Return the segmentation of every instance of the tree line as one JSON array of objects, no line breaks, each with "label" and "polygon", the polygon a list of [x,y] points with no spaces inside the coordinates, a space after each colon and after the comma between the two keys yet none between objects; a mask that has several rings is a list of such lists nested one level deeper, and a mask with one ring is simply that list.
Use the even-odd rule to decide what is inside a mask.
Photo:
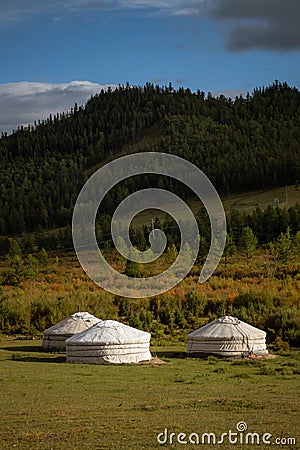
[{"label": "tree line", "polygon": [[[291,237],[295,237],[300,230],[300,203],[288,208],[269,205],[266,209],[256,208],[251,212],[241,211],[235,209],[226,215],[228,240],[235,246],[239,245],[245,228],[251,229],[257,241],[257,246],[264,246],[275,241],[281,234],[289,230]],[[36,253],[42,250],[59,253],[73,251],[72,230],[70,226],[56,230],[27,233],[14,237],[0,236],[0,256]],[[143,252],[150,247],[149,236],[153,226],[164,231],[169,247],[173,245],[179,250],[181,240],[179,227],[171,216],[166,216],[165,220],[161,220],[157,217],[153,223],[147,225],[130,227],[130,236],[132,244]],[[100,249],[110,249],[115,247],[111,235],[111,224],[112,216],[103,213],[96,224],[96,236]],[[201,243],[204,253],[208,251],[211,238],[210,231],[210,221],[206,209],[202,206],[195,215],[197,221]]]}]

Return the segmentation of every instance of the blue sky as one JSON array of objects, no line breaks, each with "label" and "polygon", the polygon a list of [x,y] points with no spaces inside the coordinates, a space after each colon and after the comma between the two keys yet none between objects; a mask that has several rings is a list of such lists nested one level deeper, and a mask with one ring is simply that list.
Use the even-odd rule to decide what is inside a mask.
[{"label": "blue sky", "polygon": [[300,14],[300,1],[294,0],[85,0],[0,0],[0,44],[2,60],[0,74],[0,131],[10,130],[20,124],[25,124],[59,111],[70,109],[76,102],[82,104],[103,86],[128,83],[141,86],[148,81],[159,84],[173,83],[174,87],[181,86],[234,96],[241,92],[251,92],[256,86],[267,85],[278,79],[300,88],[300,31],[298,21]]}]

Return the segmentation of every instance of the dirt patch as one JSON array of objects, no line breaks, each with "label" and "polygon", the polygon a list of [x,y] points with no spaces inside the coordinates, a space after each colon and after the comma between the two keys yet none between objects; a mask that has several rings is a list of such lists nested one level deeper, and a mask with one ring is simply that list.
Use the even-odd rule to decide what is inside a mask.
[{"label": "dirt patch", "polygon": [[271,354],[264,355],[260,356],[256,355],[253,353],[252,353],[243,359],[254,360],[268,360],[277,358],[277,355]]},{"label": "dirt patch", "polygon": [[142,361],[136,364],[141,365],[157,365],[166,364],[166,362],[157,357],[152,357],[151,360],[147,361]]}]

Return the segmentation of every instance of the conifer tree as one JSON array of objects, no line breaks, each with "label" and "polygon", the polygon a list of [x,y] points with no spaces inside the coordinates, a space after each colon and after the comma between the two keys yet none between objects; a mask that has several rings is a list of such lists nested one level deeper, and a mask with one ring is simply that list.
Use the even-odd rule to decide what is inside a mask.
[{"label": "conifer tree", "polygon": [[280,234],[274,243],[270,243],[269,245],[273,258],[280,264],[285,264],[294,257],[294,250],[295,252],[293,240],[290,234],[290,230],[291,229],[287,228],[286,232]]},{"label": "conifer tree", "polygon": [[258,241],[257,237],[254,234],[251,228],[247,226],[243,228],[238,247],[242,254],[243,253],[246,257],[247,263],[248,265],[249,261],[253,256],[257,247]]}]

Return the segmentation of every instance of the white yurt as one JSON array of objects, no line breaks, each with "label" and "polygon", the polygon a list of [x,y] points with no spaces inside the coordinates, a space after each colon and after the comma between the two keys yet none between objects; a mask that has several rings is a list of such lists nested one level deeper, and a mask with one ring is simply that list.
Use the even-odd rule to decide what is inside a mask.
[{"label": "white yurt", "polygon": [[259,356],[267,355],[268,353],[266,346],[266,334],[265,332],[246,323],[235,317],[227,316],[218,318],[188,335],[188,356],[195,356],[216,355],[232,357],[240,357],[252,354]]},{"label": "white yurt", "polygon": [[136,329],[113,320],[105,320],[82,332],[77,335],[70,338],[66,341],[67,362],[75,363],[110,364],[137,363],[143,361],[150,361],[151,357],[150,348],[149,350],[151,334],[137,329]]},{"label": "white yurt", "polygon": [[77,312],[68,317],[62,321],[52,326],[44,331],[42,345],[42,350],[48,352],[65,352],[66,349],[65,344],[66,339],[87,329],[100,322],[100,319],[92,315],[87,312]]}]

